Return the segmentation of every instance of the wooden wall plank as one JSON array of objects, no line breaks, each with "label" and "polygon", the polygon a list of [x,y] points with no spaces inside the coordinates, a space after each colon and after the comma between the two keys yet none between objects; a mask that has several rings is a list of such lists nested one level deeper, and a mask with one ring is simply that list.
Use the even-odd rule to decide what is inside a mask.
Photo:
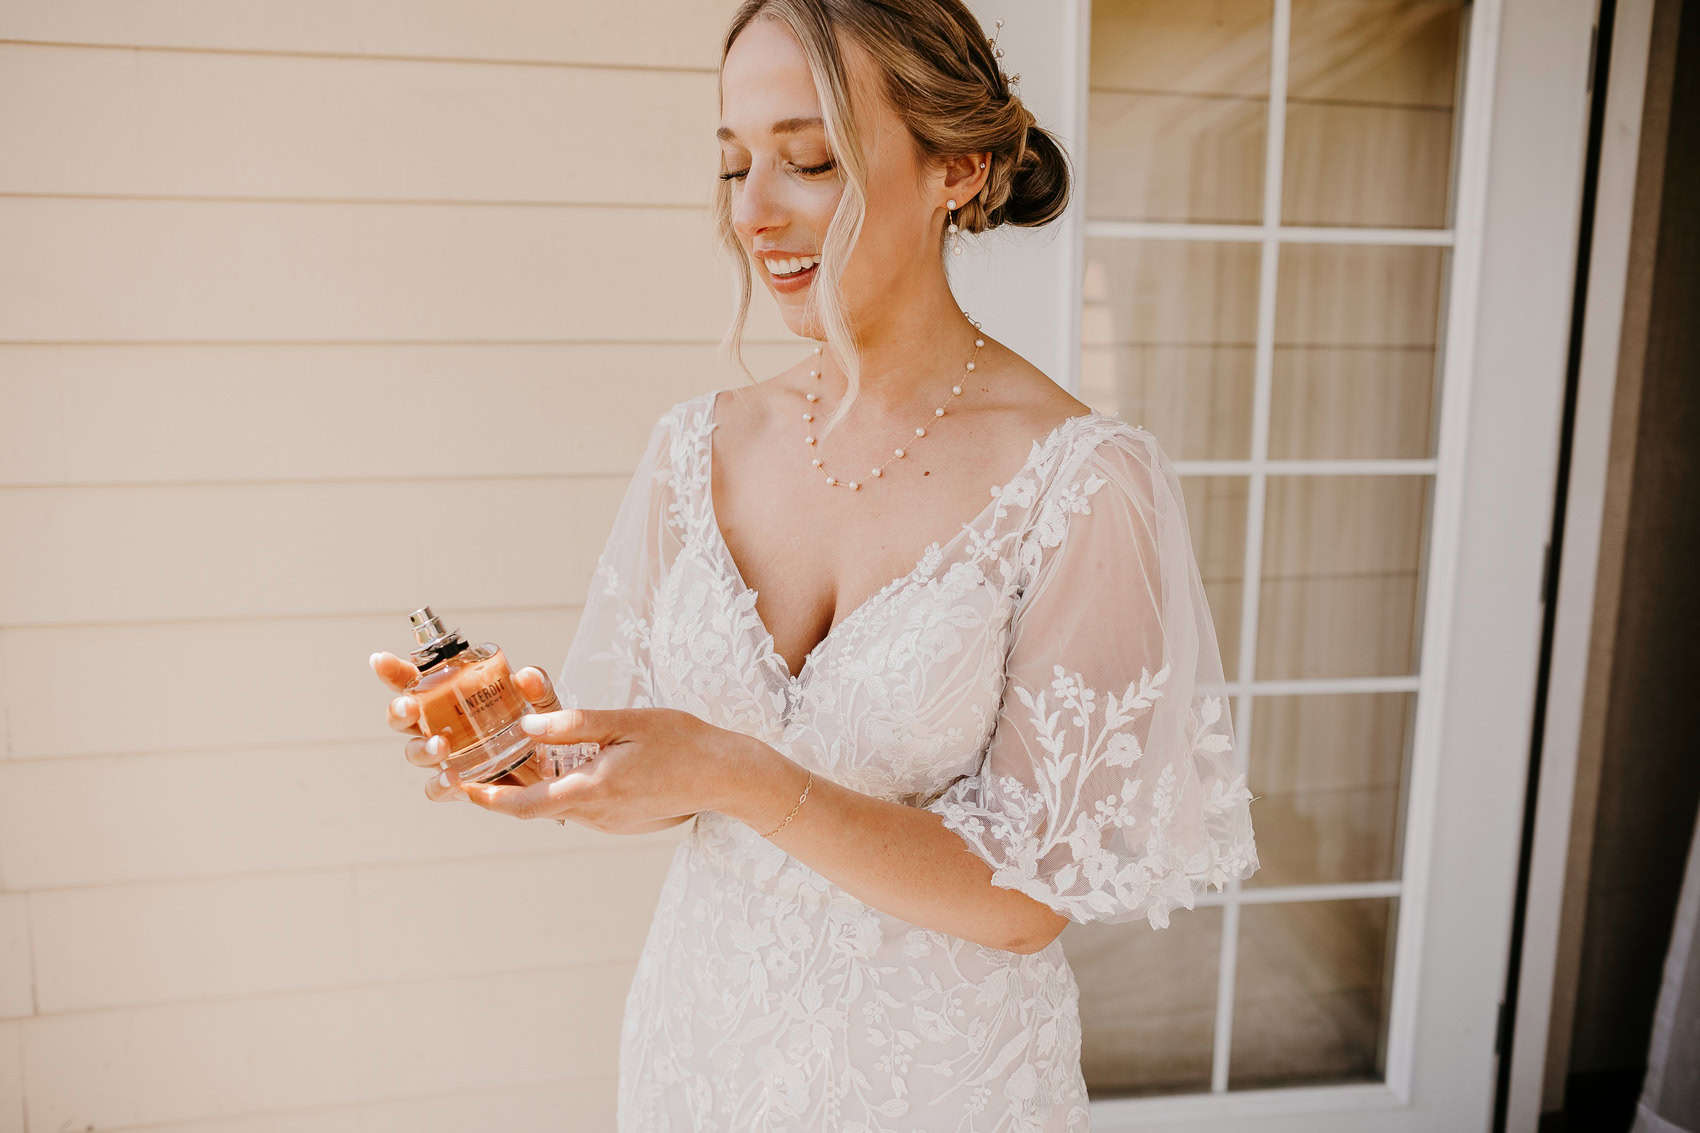
[{"label": "wooden wall plank", "polygon": [[27,1030],[25,1078],[31,1125],[46,1128],[108,1128],[362,1102],[383,1097],[525,1084],[577,1075],[607,1078],[616,1069],[617,1017],[632,976],[632,963],[621,961],[571,979],[536,972],[492,973],[459,980],[374,985],[370,987],[49,1016],[32,1020]]},{"label": "wooden wall plank", "polygon": [[606,1130],[616,1128],[616,1078],[610,1074],[481,1088],[458,1088],[449,1092],[345,1106],[146,1126],[148,1133],[463,1133],[467,1130],[485,1128],[517,1131],[536,1128],[556,1128],[565,1120],[584,1130]]},{"label": "wooden wall plank", "polygon": [[[491,970],[553,972],[636,960],[676,842],[643,840],[630,847],[610,837],[603,848],[445,863],[411,863],[39,891],[31,895],[40,1011],[45,1014],[421,980],[469,978]],[[490,951],[493,941],[516,941],[493,966]]]},{"label": "wooden wall plank", "polygon": [[715,68],[719,58],[719,43],[735,4],[730,0],[635,0],[613,5],[546,4],[528,0],[410,0],[406,3],[347,4],[336,0],[253,0],[236,6],[222,0],[56,0],[51,4],[9,4],[0,9],[0,38],[140,47],[176,47],[249,52],[293,52],[576,63],[649,68]]},{"label": "wooden wall plank", "polygon": [[[635,343],[612,345],[581,344],[0,346],[0,486],[107,483],[439,478],[449,471],[481,476],[628,476],[661,412],[683,399],[749,380],[708,343]],[[808,350],[798,343],[752,345],[745,357],[758,378],[778,372]]]},{"label": "wooden wall plank", "polygon": [[15,625],[368,612],[429,603],[465,609],[487,606],[552,606],[581,599],[629,476],[606,478],[412,481],[13,489],[0,490],[0,529],[17,534],[0,546],[0,622]]},{"label": "wooden wall plank", "polygon": [[230,878],[46,890],[29,895],[35,913],[33,938],[42,960],[36,974],[41,1015],[188,999],[225,998],[354,984],[354,916],[350,870],[337,869]]},{"label": "wooden wall plank", "polygon": [[683,825],[647,835],[618,838],[575,823],[515,822],[464,801],[429,802],[423,792],[425,772],[407,763],[393,740],[379,743],[236,749],[216,752],[0,762],[0,889],[15,890],[237,876],[255,873],[383,863],[439,863],[584,848],[636,848],[641,840],[684,837]]},{"label": "wooden wall plank", "polygon": [[[399,756],[401,740],[385,725],[384,706],[393,694],[368,669],[367,658],[376,649],[405,655],[414,643],[405,618],[417,597],[470,639],[501,645],[513,666],[535,665],[557,674],[579,620],[579,606],[502,609],[439,604],[433,595],[401,589],[390,596],[388,610],[365,615],[220,619],[18,627],[0,632],[0,666],[15,675],[0,684],[0,706],[11,718],[10,756],[21,758],[201,751],[264,745],[306,745],[357,741],[392,742]],[[257,688],[287,686],[293,709],[255,713],[252,702]],[[102,688],[101,712],[87,711],[90,687]],[[150,674],[146,680],[122,679],[122,674]],[[113,719],[125,722],[121,732],[111,727]]]},{"label": "wooden wall plank", "polygon": [[0,44],[0,192],[575,203],[708,208],[719,170],[717,83],[714,73],[572,67],[494,66],[488,64],[89,49]]},{"label": "wooden wall plank", "polygon": [[[0,271],[0,341],[222,340],[719,342],[731,312],[729,268],[713,246],[707,211],[627,208],[216,202],[0,198],[0,244],[10,252]],[[771,301],[752,304],[751,337],[791,338]]]}]

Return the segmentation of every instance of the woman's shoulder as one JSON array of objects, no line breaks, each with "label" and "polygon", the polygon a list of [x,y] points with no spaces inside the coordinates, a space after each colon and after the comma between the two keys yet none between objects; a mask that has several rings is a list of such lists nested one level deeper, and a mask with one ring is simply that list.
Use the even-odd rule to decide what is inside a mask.
[{"label": "woman's shoulder", "polygon": [[1076,402],[1082,411],[1065,416],[1042,442],[1036,442],[1029,464],[1031,479],[1024,487],[1031,503],[1027,521],[1022,525],[1019,557],[1028,568],[1034,568],[1064,543],[1069,532],[1082,523],[1105,530],[1134,530],[1179,505],[1180,489],[1176,469],[1156,437],[1138,422]]},{"label": "woman's shoulder", "polygon": [[705,423],[710,419],[717,391],[708,391],[679,400],[663,411],[655,423],[656,430],[666,429],[676,434]]},{"label": "woman's shoulder", "polygon": [[708,391],[676,401],[663,410],[653,421],[649,429],[648,445],[657,460],[675,470],[687,466],[690,459],[700,446],[698,442],[714,422],[716,391]]},{"label": "woman's shoulder", "polygon": [[1017,411],[1021,431],[1035,437],[1029,465],[1039,476],[1042,495],[1076,484],[1082,477],[1116,475],[1122,478],[1162,474],[1170,463],[1154,436],[1139,423],[1085,403],[1041,374],[1037,375],[1048,389],[1035,388],[1023,401]]},{"label": "woman's shoulder", "polygon": [[698,434],[712,427],[726,426],[729,433],[742,433],[758,424],[767,407],[775,377],[756,382],[705,391],[676,402],[662,413],[655,427],[659,429],[664,427],[679,435]]}]

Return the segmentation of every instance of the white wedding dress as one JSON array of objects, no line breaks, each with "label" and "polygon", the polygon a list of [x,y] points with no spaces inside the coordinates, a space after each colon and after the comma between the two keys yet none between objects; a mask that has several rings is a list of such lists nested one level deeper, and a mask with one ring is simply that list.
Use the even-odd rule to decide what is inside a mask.
[{"label": "white wedding dress", "polygon": [[[1076,921],[1142,921],[1137,930],[1166,927],[1171,909],[1258,869],[1244,776],[1236,775],[1220,658],[1173,471],[1150,433],[1097,411],[1066,419],[1040,440],[976,516],[836,624],[793,675],[763,625],[714,517],[709,477],[715,394],[680,401],[658,420],[613,524],[557,685],[566,706],[669,706],[759,738],[816,773],[859,792],[931,810],[994,870],[992,884],[1022,891]],[[674,854],[626,1003],[619,1056],[618,1127],[629,1133],[1087,1130],[1077,984],[1058,940],[1027,956],[915,925],[865,904],[740,822],[703,810]]]}]

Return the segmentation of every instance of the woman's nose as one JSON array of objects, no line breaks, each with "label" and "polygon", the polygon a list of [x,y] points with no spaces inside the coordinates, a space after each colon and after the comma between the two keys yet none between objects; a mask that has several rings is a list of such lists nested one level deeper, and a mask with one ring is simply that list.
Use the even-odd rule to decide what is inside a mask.
[{"label": "woman's nose", "polygon": [[753,239],[756,233],[765,228],[783,227],[787,219],[786,210],[771,180],[752,167],[749,173],[742,179],[741,186],[735,193],[732,209],[734,227],[745,239]]}]

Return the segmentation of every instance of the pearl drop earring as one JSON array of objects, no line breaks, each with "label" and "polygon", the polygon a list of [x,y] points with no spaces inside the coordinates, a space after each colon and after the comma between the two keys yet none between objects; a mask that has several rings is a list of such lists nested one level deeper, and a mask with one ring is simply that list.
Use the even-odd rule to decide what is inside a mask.
[{"label": "pearl drop earring", "polygon": [[[962,254],[962,244],[959,233],[959,228],[953,215],[947,214],[948,224],[947,231],[949,235],[948,242],[952,253],[958,255]],[[947,207],[953,214],[958,206],[956,200],[950,198],[947,202]],[[983,169],[986,167],[986,163],[982,161],[978,167]]]}]

